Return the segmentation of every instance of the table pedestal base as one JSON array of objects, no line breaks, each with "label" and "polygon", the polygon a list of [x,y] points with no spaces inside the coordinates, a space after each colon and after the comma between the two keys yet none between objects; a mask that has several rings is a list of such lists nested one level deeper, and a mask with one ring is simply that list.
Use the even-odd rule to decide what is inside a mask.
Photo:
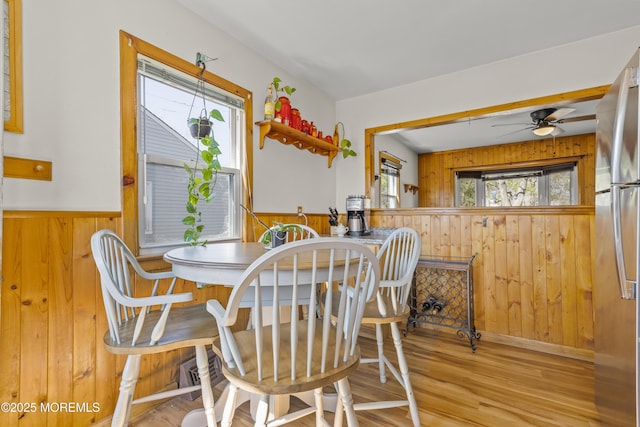
[{"label": "table pedestal base", "polygon": [[[269,420],[285,414],[289,411],[291,395],[311,406],[315,404],[313,391],[309,391],[290,395],[270,396],[269,415]],[[206,427],[207,425],[204,409],[196,409],[186,414],[182,421],[181,427]],[[236,401],[236,408],[245,402],[250,401],[250,412],[253,419],[255,418],[259,396],[240,389],[239,388]],[[216,416],[216,421],[220,422],[229,393],[228,387],[225,387],[220,395],[217,399],[214,407]],[[325,411],[335,412],[338,396],[336,393],[325,393],[323,396],[323,407]]]}]

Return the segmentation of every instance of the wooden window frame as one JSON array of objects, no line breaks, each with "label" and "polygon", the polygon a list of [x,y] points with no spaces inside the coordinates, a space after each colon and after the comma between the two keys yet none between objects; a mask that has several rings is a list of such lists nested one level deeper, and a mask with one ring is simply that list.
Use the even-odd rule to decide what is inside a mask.
[{"label": "wooden window frame", "polygon": [[23,86],[22,63],[22,17],[21,0],[4,0],[8,8],[8,27],[9,41],[8,45],[9,55],[9,86],[8,91],[10,95],[9,111],[10,115],[10,119],[4,122],[4,130],[9,132],[18,133],[23,133]]},{"label": "wooden window frame", "polygon": [[[400,165],[401,164],[401,160],[383,151],[380,151],[378,156],[379,162],[378,168],[380,177],[382,174],[382,169],[384,165],[384,160],[389,160]],[[395,208],[401,208],[401,196],[400,189],[401,191],[400,177],[398,177],[396,185],[396,197],[398,206]],[[380,186],[380,193],[377,198],[380,199],[377,203],[381,203],[381,183]],[[397,170],[400,175],[401,165]]]},{"label": "wooden window frame", "polygon": [[[455,168],[451,169],[452,177],[452,182],[454,186],[454,207],[460,208],[459,202],[460,194],[458,172],[479,172],[505,171],[536,168],[544,169],[551,166],[574,163],[574,177],[576,182],[573,184],[571,190],[573,199],[575,196],[575,203],[562,206],[578,206],[581,202],[582,196],[579,190],[581,183],[581,176],[580,171],[585,167],[581,164],[585,156],[571,156],[558,158],[503,164],[496,164],[490,165]],[[476,188],[476,207],[488,207],[483,204],[479,206],[478,191]],[[553,207],[558,207],[553,205],[546,204],[535,206],[540,208]],[[506,206],[489,207],[493,209],[502,209]],[[484,194],[480,194],[481,197],[484,201]]]},{"label": "wooden window frame", "polygon": [[[125,243],[139,256],[138,221],[138,191],[137,126],[137,60],[139,54],[145,56],[197,78],[200,74],[201,68],[123,31],[120,31],[120,83],[121,127],[122,207],[123,220],[121,232]],[[243,185],[242,201],[245,206],[252,206],[252,144],[253,140],[252,93],[245,89],[208,71],[205,71],[207,81],[221,89],[237,95],[245,101],[245,162],[242,173]],[[242,236],[244,241],[249,240],[247,234],[250,229],[250,218],[243,214],[243,225]],[[148,257],[154,259],[160,258],[161,254]]]}]

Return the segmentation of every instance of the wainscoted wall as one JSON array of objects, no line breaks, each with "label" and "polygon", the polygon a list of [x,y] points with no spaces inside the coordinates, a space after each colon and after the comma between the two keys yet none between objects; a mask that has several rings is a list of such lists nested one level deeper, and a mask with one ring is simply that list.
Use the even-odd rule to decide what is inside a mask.
[{"label": "wainscoted wall", "polygon": [[[422,256],[445,255],[470,257],[476,253],[473,265],[476,328],[483,334],[483,338],[581,358],[593,358],[592,259],[592,235],[595,224],[595,210],[590,206],[556,208],[516,208],[502,209],[497,214],[495,208],[459,209],[418,208],[414,209],[372,210],[371,227],[412,227],[420,232],[422,240]],[[273,221],[290,222],[303,222],[294,215],[269,214],[258,215],[264,223],[270,225]],[[321,233],[329,233],[328,220],[323,216],[309,215],[309,224]]]},{"label": "wainscoted wall", "polygon": [[[4,427],[89,425],[112,414],[124,360],[105,351],[101,340],[107,329],[97,271],[90,250],[90,236],[101,228],[121,230],[120,213],[68,212],[4,212],[3,271],[0,313],[0,402],[9,402],[17,412],[0,412],[0,425]],[[584,358],[593,357],[592,282],[591,268],[594,213],[590,206],[565,209],[511,209],[497,214],[491,209],[432,209],[373,211],[371,220],[374,227],[412,226],[422,234],[423,254],[470,256],[475,253],[474,274],[476,310],[475,323],[484,340],[494,340]],[[138,392],[176,387],[179,362],[193,356],[187,350],[143,358]],[[228,289],[219,287],[196,290],[192,284],[179,281],[177,292],[193,291],[195,303],[212,298],[227,302]],[[307,214],[309,224],[321,233],[329,234],[328,214]],[[304,222],[304,218],[286,214],[264,213],[259,215],[263,222]],[[42,411],[41,403],[78,403],[80,411]],[[147,259],[144,264],[155,269],[168,268],[160,259]],[[262,233],[261,226],[256,225],[255,234]],[[148,287],[148,283],[137,283],[138,288]],[[147,409],[141,404],[134,413]]]},{"label": "wainscoted wall", "polygon": [[372,214],[372,226],[377,227],[392,227],[409,226],[419,231],[422,238],[422,256],[445,255],[470,257],[474,253],[473,271],[475,306],[475,325],[485,338],[585,358],[593,358],[592,255],[592,239],[595,215],[592,207],[573,207],[562,209],[524,209],[512,208],[497,214],[493,208],[475,209],[424,209],[376,211]]},{"label": "wainscoted wall", "polygon": [[[9,402],[16,411],[0,411],[0,426],[87,426],[113,413],[125,358],[107,353],[101,340],[107,328],[98,275],[90,249],[90,236],[102,227],[118,231],[121,226],[119,213],[52,212],[4,212],[3,273],[0,313],[0,402]],[[136,392],[176,387],[180,362],[193,356],[191,351],[175,351],[154,356],[144,357]],[[226,303],[228,290],[219,286],[197,291],[192,284],[179,281],[175,292],[193,291],[194,303],[217,297]],[[77,403],[76,407],[68,411],[56,409],[58,404]],[[133,408],[136,414],[149,408],[143,404]],[[148,288],[149,283],[137,283],[135,287]],[[163,262],[148,263],[166,267]]]}]

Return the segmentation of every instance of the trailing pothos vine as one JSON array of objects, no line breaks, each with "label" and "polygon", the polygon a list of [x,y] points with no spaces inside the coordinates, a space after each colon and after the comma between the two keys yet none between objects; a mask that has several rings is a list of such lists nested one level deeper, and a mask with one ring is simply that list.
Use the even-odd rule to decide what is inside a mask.
[{"label": "trailing pothos vine", "polygon": [[[182,219],[182,223],[187,226],[184,235],[184,240],[192,246],[201,245],[206,245],[207,241],[200,242],[200,237],[204,228],[202,221],[202,213],[198,206],[199,202],[210,203],[214,198],[214,189],[217,178],[217,174],[221,167],[218,157],[221,153],[218,143],[215,139],[209,118],[224,122],[224,118],[218,109],[213,109],[208,116],[204,116],[197,119],[189,119],[192,134],[197,140],[197,149],[199,153],[193,168],[185,163],[184,167],[188,174],[188,197],[186,205],[187,216]],[[198,166],[200,160],[204,163],[199,170]]]}]

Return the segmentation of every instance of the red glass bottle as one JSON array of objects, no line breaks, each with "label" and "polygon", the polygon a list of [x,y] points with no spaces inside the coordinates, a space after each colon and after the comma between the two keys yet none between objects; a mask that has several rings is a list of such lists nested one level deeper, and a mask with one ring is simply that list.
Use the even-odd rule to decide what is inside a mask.
[{"label": "red glass bottle", "polygon": [[280,98],[279,96],[280,110],[280,115],[282,119],[282,123],[288,126],[290,126],[291,120],[291,105],[289,100],[287,97],[281,96]]},{"label": "red glass bottle", "polygon": [[291,127],[297,130],[302,130],[302,121],[300,113],[298,109],[296,108],[292,108],[291,111]]}]

